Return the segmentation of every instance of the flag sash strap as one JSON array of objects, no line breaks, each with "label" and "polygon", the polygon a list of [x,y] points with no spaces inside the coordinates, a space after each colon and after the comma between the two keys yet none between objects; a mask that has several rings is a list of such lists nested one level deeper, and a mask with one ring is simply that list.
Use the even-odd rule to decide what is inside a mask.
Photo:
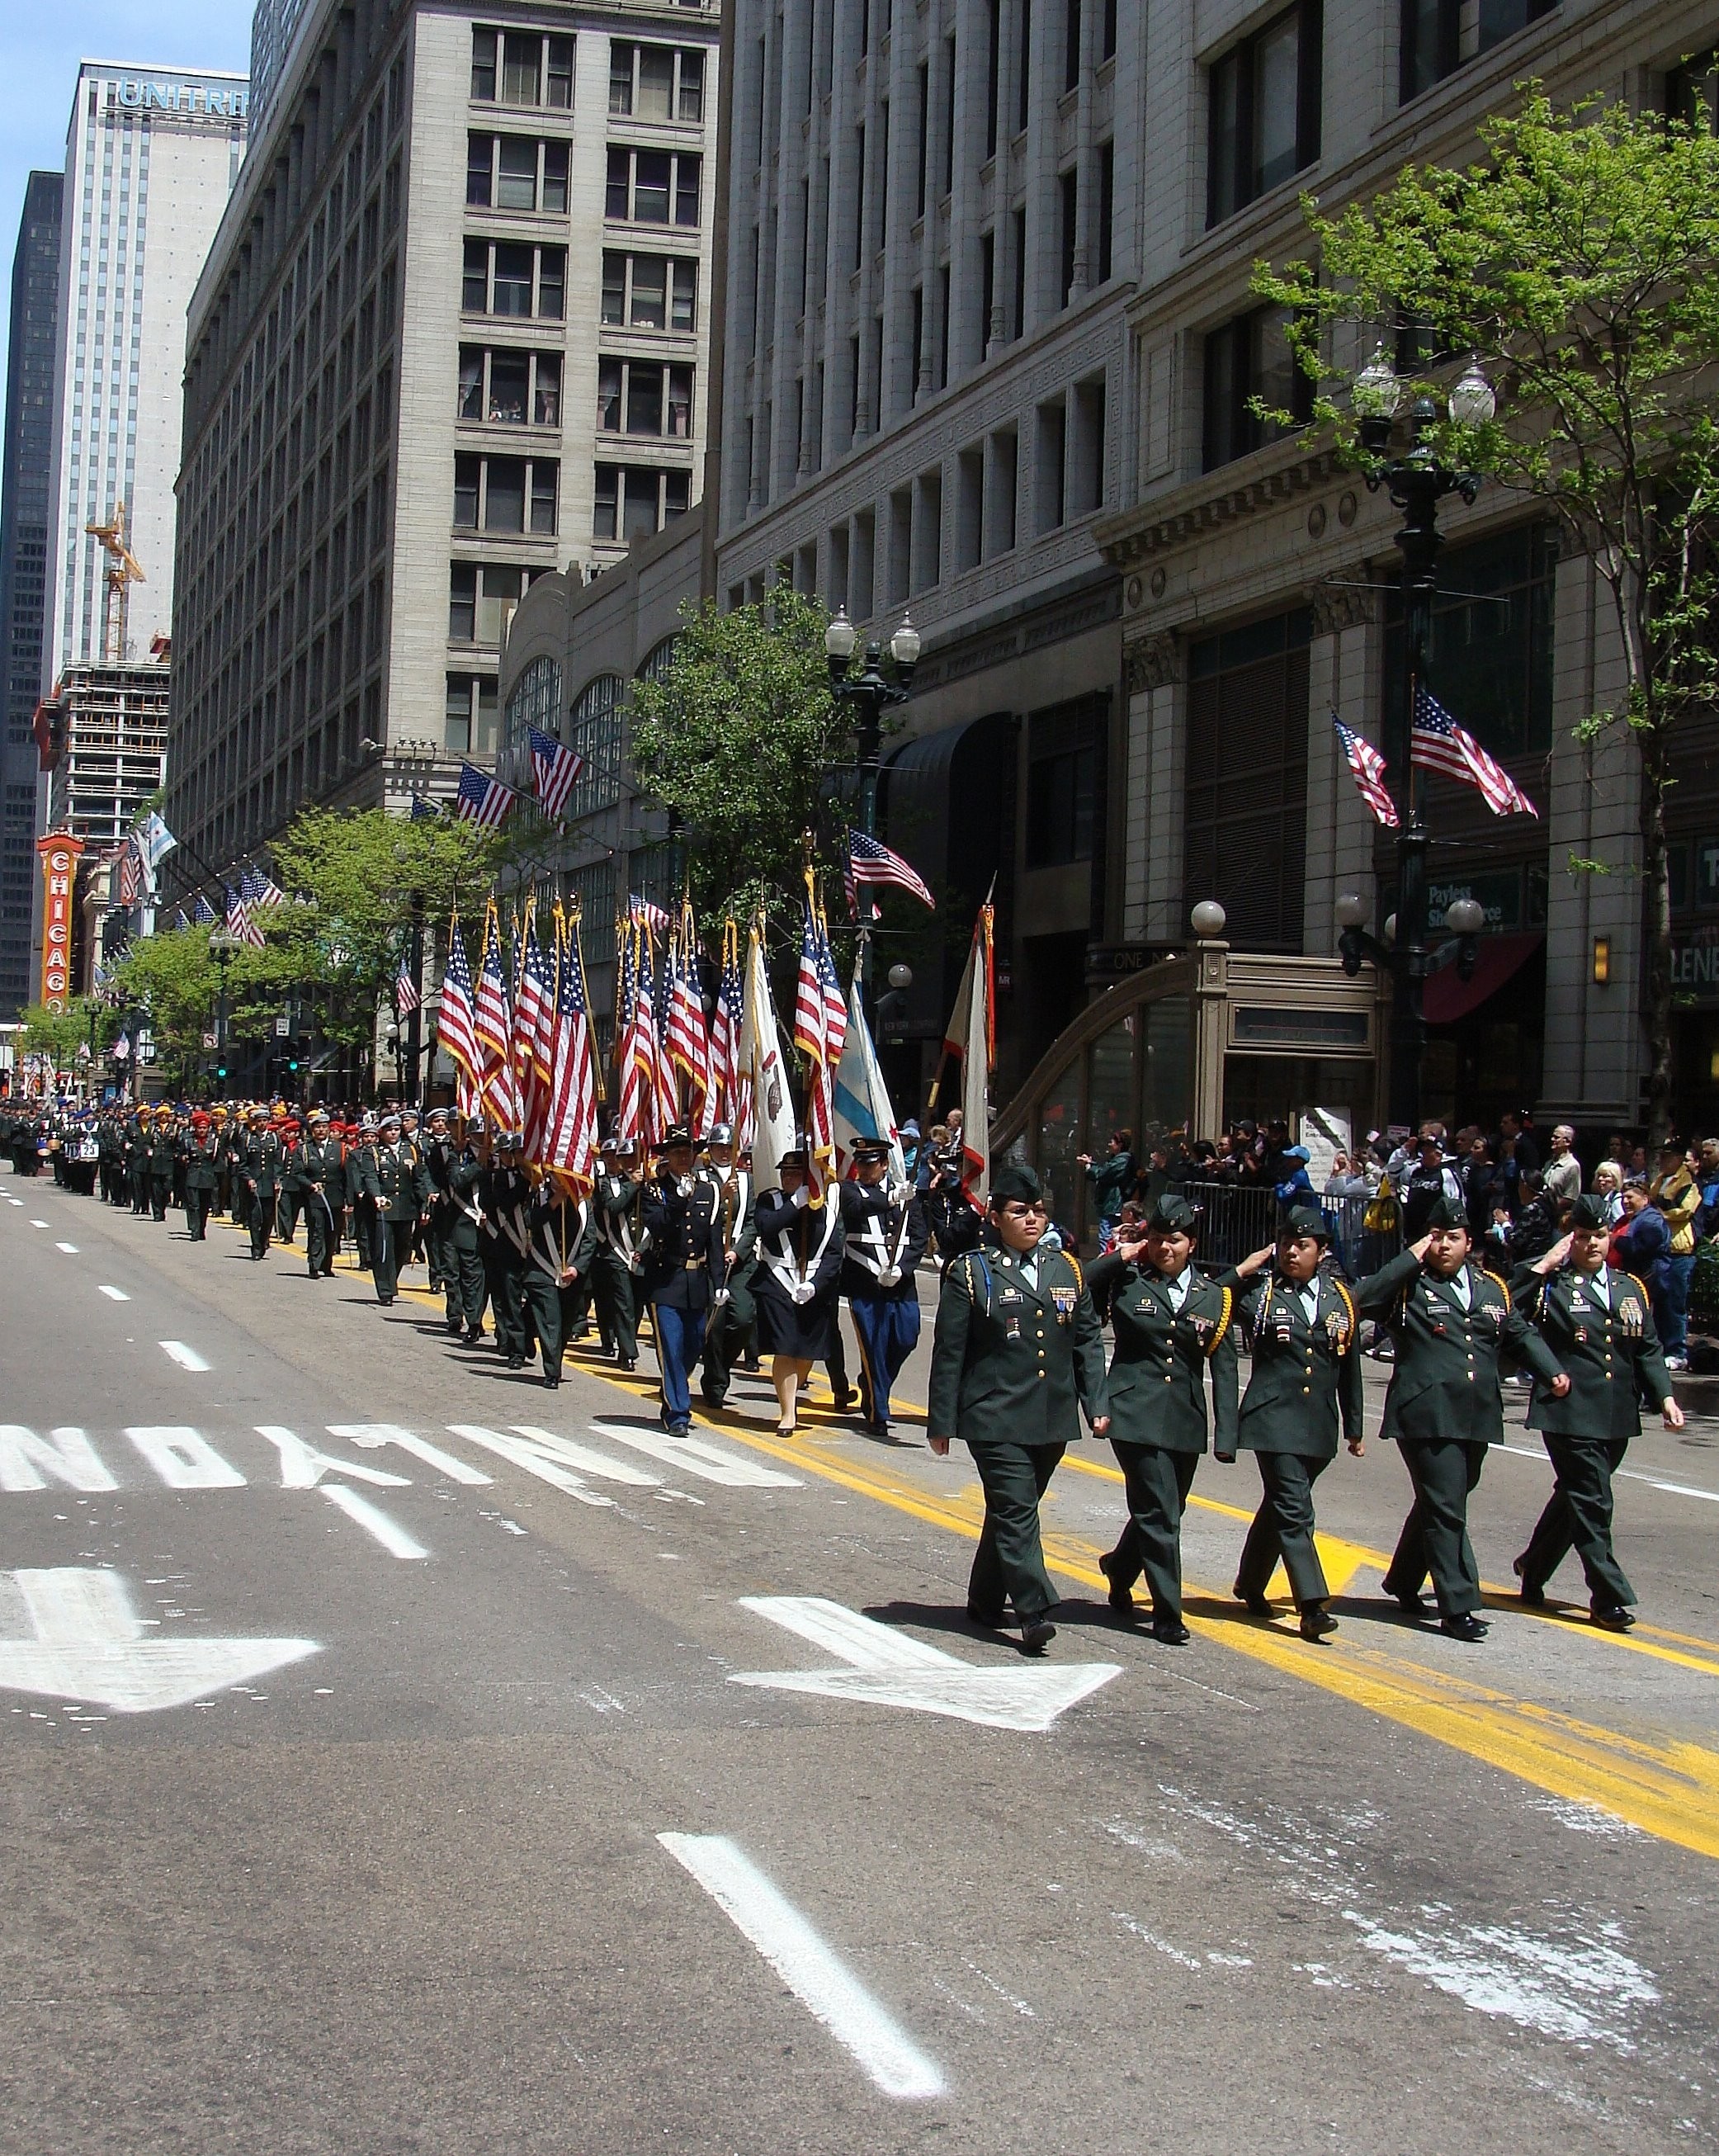
[{"label": "flag sash strap", "polygon": [[[825,1216],[822,1235],[814,1250],[809,1252],[804,1267],[798,1266],[790,1253],[778,1253],[772,1248],[770,1239],[762,1237],[760,1245],[767,1268],[792,1296],[795,1287],[806,1285],[813,1277],[832,1239],[839,1217],[839,1204],[826,1202],[823,1208]],[[787,1232],[791,1234],[793,1224],[790,1222]]]},{"label": "flag sash strap", "polygon": [[871,1216],[861,1224],[855,1237],[850,1239],[844,1253],[880,1280],[883,1270],[899,1271],[911,1220],[911,1198],[901,1205],[902,1219],[891,1248],[887,1243],[883,1216]]}]

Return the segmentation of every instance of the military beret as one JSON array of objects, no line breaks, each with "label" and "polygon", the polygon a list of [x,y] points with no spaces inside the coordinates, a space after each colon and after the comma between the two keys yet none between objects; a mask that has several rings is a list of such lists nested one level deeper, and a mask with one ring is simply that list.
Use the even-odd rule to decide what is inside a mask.
[{"label": "military beret", "polygon": [[1291,1209],[1285,1216],[1279,1230],[1280,1240],[1293,1240],[1310,1237],[1322,1242],[1329,1240],[1331,1231],[1329,1222],[1323,1212],[1316,1208],[1302,1205]]},{"label": "military beret", "polygon": [[1008,1202],[1036,1204],[1042,1199],[1043,1188],[1038,1175],[1029,1165],[1010,1163],[1001,1168],[991,1181],[990,1202],[994,1208]]},{"label": "military beret", "polygon": [[1577,1197],[1573,1204],[1568,1223],[1573,1230],[1599,1231],[1608,1229],[1611,1224],[1603,1200],[1592,1194]]},{"label": "military beret", "polygon": [[1162,1233],[1186,1233],[1191,1236],[1197,1232],[1199,1215],[1198,1209],[1180,1195],[1167,1191],[1157,1199],[1146,1222],[1147,1228]]},{"label": "military beret", "polygon": [[1470,1229],[1470,1224],[1465,1209],[1460,1203],[1446,1195],[1441,1195],[1434,1201],[1425,1218],[1425,1226],[1429,1229]]}]

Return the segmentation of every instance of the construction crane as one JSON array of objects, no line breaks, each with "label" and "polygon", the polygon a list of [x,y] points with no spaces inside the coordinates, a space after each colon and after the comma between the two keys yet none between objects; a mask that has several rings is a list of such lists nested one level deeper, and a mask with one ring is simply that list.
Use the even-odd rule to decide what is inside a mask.
[{"label": "construction crane", "polygon": [[92,522],[85,526],[86,535],[97,537],[110,558],[105,577],[105,590],[103,621],[103,658],[114,663],[124,663],[127,647],[128,595],[130,583],[147,581],[145,573],[126,542],[127,514],[125,501],[117,502],[106,523]]}]

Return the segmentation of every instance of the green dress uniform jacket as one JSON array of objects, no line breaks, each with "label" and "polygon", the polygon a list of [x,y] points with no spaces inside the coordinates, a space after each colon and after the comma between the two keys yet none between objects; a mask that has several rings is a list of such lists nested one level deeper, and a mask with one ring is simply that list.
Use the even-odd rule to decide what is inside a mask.
[{"label": "green dress uniform jacket", "polygon": [[361,1195],[372,1207],[372,1268],[378,1301],[387,1306],[393,1301],[398,1291],[398,1274],[407,1240],[428,1199],[428,1181],[414,1152],[404,1146],[382,1145],[364,1150],[360,1173]]},{"label": "green dress uniform jacket", "polygon": [[598,1177],[592,1200],[599,1245],[592,1261],[592,1277],[600,1337],[623,1366],[630,1368],[636,1362],[639,1290],[643,1262],[638,1246],[644,1233],[640,1220],[641,1187],[629,1178],[604,1172]]},{"label": "green dress uniform jacket", "polygon": [[[557,1384],[576,1311],[583,1301],[585,1277],[598,1240],[590,1202],[568,1199],[546,1179],[534,1191],[526,1216],[527,1253],[521,1279],[524,1310],[541,1348],[546,1381]],[[572,1270],[576,1279],[563,1286],[560,1277],[564,1268]]]},{"label": "green dress uniform jacket", "polygon": [[1042,1618],[1057,1599],[1044,1564],[1038,1505],[1068,1442],[1080,1438],[1081,1408],[1090,1421],[1102,1420],[1109,1410],[1101,1330],[1078,1261],[1061,1250],[1036,1253],[1036,1278],[1029,1280],[1019,1257],[987,1235],[978,1245],[952,1259],[943,1275],[932,1353],[928,1427],[933,1435],[953,1435],[968,1445],[986,1495],[985,1518],[968,1585],[968,1612],[982,1624],[1000,1623],[1006,1598],[1024,1626]]},{"label": "green dress uniform jacket", "polygon": [[1603,1295],[1590,1277],[1567,1266],[1546,1277],[1526,1265],[1511,1277],[1511,1296],[1571,1379],[1571,1391],[1561,1400],[1535,1387],[1526,1421],[1541,1432],[1554,1471],[1555,1489],[1516,1566],[1526,1594],[1534,1599],[1572,1548],[1581,1560],[1595,1611],[1625,1609],[1637,1599],[1613,1548],[1613,1476],[1640,1426],[1639,1398],[1644,1394],[1661,1409],[1673,1396],[1645,1286],[1634,1276],[1607,1265]]},{"label": "green dress uniform jacket", "polygon": [[1239,1384],[1232,1290],[1194,1272],[1179,1313],[1173,1309],[1166,1285],[1157,1274],[1116,1255],[1096,1260],[1086,1273],[1096,1307],[1110,1317],[1116,1346],[1107,1377],[1112,1443],[1203,1455],[1208,1441],[1206,1373],[1211,1376],[1211,1416],[1220,1455],[1235,1450]]},{"label": "green dress uniform jacket", "polygon": [[753,1284],[758,1265],[756,1183],[752,1172],[733,1165],[726,1169],[708,1163],[701,1171],[716,1193],[714,1226],[718,1255],[712,1280],[712,1301],[704,1337],[700,1391],[707,1407],[719,1408],[726,1399],[733,1364],[753,1335],[757,1314]]},{"label": "green dress uniform jacket", "polygon": [[1481,1606],[1480,1582],[1467,1526],[1468,1503],[1482,1473],[1487,1446],[1504,1434],[1500,1359],[1507,1355],[1548,1384],[1561,1374],[1558,1363],[1511,1301],[1506,1282],[1470,1262],[1450,1282],[1429,1271],[1410,1248],[1358,1286],[1355,1294],[1359,1313],[1379,1320],[1391,1333],[1395,1354],[1381,1434],[1399,1444],[1415,1496],[1383,1584],[1387,1592],[1413,1609],[1430,1571],[1441,1616],[1450,1619],[1472,1614]]}]

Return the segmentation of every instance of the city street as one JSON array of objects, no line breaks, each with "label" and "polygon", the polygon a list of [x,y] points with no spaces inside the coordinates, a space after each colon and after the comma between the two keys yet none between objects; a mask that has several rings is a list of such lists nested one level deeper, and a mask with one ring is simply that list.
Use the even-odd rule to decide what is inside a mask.
[{"label": "city street", "polygon": [[[1088,1441],[1058,1476],[1049,1507],[1064,1621],[1042,1663],[970,1628],[962,1611],[978,1503],[970,1462],[931,1459],[916,1410],[885,1448],[814,1414],[797,1439],[775,1437],[765,1387],[742,1378],[736,1409],[679,1445],[660,1435],[646,1387],[580,1368],[556,1395],[449,1342],[421,1292],[382,1312],[358,1274],[311,1282],[294,1250],[254,1265],[224,1224],[208,1242],[0,1173],[0,1260],[10,1284],[0,1414],[0,1708],[8,1739],[4,1845],[7,2145],[38,2152],[641,2150],[1365,2149],[1388,2156],[1673,2150],[1714,2140],[1719,2066],[1719,1438],[1711,1423],[1639,1441],[1619,1486],[1619,1543],[1645,1619],[1628,1640],[1593,1632],[1573,1569],[1546,1616],[1504,1606],[1482,1648],[1409,1627],[1378,1594],[1406,1482],[1389,1448],[1337,1464],[1319,1491],[1342,1632],[1324,1649],[1245,1618],[1226,1595],[1255,1471],[1202,1466],[1186,1540],[1194,1644],[1175,1652],[1114,1626],[1094,1561],[1115,1532],[1120,1491],[1106,1449]],[[1483,1575],[1505,1580],[1548,1481],[1518,1426],[1475,1501]]]}]

